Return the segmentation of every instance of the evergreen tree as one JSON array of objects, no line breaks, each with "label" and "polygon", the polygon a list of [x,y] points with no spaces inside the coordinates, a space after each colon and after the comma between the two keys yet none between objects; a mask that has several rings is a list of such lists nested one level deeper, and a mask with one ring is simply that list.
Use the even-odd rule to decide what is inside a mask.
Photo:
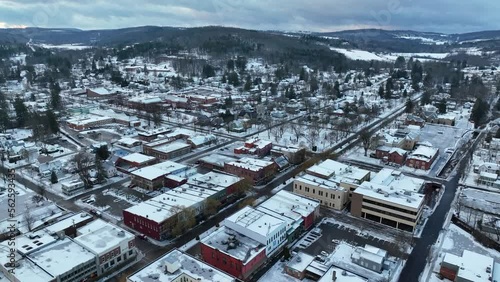
[{"label": "evergreen tree", "polygon": [[405,112],[408,113],[412,113],[414,109],[414,104],[412,100],[411,99],[407,99],[405,106]]},{"label": "evergreen tree", "polygon": [[95,158],[95,162],[96,176],[97,183],[101,183],[105,182],[107,175],[107,173],[104,167],[102,159],[96,154]]},{"label": "evergreen tree", "polygon": [[310,91],[313,92],[317,91],[319,88],[318,80],[317,80],[316,76],[313,75],[310,80]]},{"label": "evergreen tree", "polygon": [[58,183],[58,179],[57,175],[55,171],[53,171],[51,172],[51,176],[50,180],[52,184],[54,184]]},{"label": "evergreen tree", "polygon": [[439,113],[441,114],[445,114],[447,110],[446,100],[443,98],[438,104],[437,106],[438,110]]},{"label": "evergreen tree", "polygon": [[422,96],[421,99],[421,105],[426,105],[431,103],[431,93],[429,91],[425,91]]},{"label": "evergreen tree", "polygon": [[338,81],[335,81],[333,88],[334,94],[336,97],[341,98],[340,85]]},{"label": "evergreen tree", "polygon": [[250,76],[247,76],[246,81],[244,87],[244,91],[250,91],[252,86],[252,81]]},{"label": "evergreen tree", "polygon": [[16,119],[17,125],[18,127],[22,127],[26,126],[28,119],[28,117],[29,113],[27,108],[24,104],[24,102],[19,96],[15,98],[14,107],[16,114]]},{"label": "evergreen tree", "polygon": [[378,93],[380,98],[385,98],[385,96],[384,87],[381,85],[380,85]]},{"label": "evergreen tree", "polygon": [[60,130],[59,128],[59,124],[57,120],[57,118],[53,111],[49,109],[46,113],[47,127],[48,128],[50,133],[54,134],[58,134]]},{"label": "evergreen tree", "polygon": [[211,65],[207,64],[203,66],[202,75],[203,78],[207,78],[214,77],[215,75],[215,70]]},{"label": "evergreen tree", "polygon": [[475,124],[475,128],[479,127],[480,124],[487,115],[489,110],[489,106],[487,102],[483,101],[481,98],[477,98],[471,112],[471,119],[474,123]]}]

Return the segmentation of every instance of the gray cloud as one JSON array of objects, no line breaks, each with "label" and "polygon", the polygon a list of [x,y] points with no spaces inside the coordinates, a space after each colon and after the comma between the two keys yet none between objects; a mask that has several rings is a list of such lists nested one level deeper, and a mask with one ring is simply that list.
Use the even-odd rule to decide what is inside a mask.
[{"label": "gray cloud", "polygon": [[254,29],[327,31],[362,28],[379,28],[402,29],[456,33],[500,28],[497,14],[500,9],[500,1],[494,0],[463,1],[449,0],[316,0],[305,1],[293,0],[143,0],[139,1],[125,0],[110,1],[106,0],[82,1],[56,0],[1,0],[0,5],[0,27],[19,26],[60,27],[73,27],[85,29],[100,29],[147,25],[174,26],[189,27],[207,25],[223,25]]}]

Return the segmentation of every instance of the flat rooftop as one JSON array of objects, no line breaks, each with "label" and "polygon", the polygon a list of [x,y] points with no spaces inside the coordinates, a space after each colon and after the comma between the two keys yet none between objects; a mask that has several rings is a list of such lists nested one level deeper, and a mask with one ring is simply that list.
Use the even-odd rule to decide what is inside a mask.
[{"label": "flat rooftop", "polygon": [[93,217],[89,214],[85,212],[82,212],[77,214],[71,215],[71,216],[57,222],[44,228],[44,231],[46,231],[50,234],[59,232],[68,228],[76,224],[78,224],[91,218]]},{"label": "flat rooftop", "polygon": [[[196,259],[176,249],[175,249],[128,277],[128,281],[137,282],[173,281],[185,275],[193,280],[203,282],[231,282],[236,281],[236,279],[227,274],[220,271],[199,260]],[[169,272],[165,269],[167,264],[172,264],[176,265],[176,272]]]},{"label": "flat rooftop", "polygon": [[139,153],[133,153],[126,156],[122,157],[121,158],[121,159],[129,162],[139,163],[144,163],[155,160],[155,157],[149,156]]},{"label": "flat rooftop", "polygon": [[273,164],[273,163],[274,162],[257,159],[247,157],[231,162],[227,164],[233,166],[242,168],[253,171],[259,171]]},{"label": "flat rooftop", "polygon": [[473,252],[466,250],[464,250],[461,257],[448,253],[445,254],[442,261],[460,267],[456,276],[469,281],[484,282],[491,281],[492,273],[487,273],[486,270],[488,266],[493,273],[493,267],[495,262],[493,258]]},{"label": "flat rooftop", "polygon": [[169,143],[155,147],[154,146],[154,150],[161,152],[168,153],[183,149],[192,147],[188,144],[183,142],[172,142],[170,143]]},{"label": "flat rooftop", "polygon": [[[246,263],[252,260],[254,256],[258,254],[264,250],[265,246],[254,240],[239,233],[224,226],[222,226],[217,230],[206,237],[200,241],[204,244],[227,254],[232,257]],[[229,245],[232,241],[233,245]]]},{"label": "flat rooftop", "polygon": [[69,272],[76,266],[95,260],[95,255],[81,246],[74,242],[68,238],[64,238],[53,243],[38,251],[27,256],[30,259],[54,277]]},{"label": "flat rooftop", "polygon": [[399,187],[391,187],[374,183],[368,182],[364,182],[358,187],[357,187],[354,193],[363,195],[364,199],[365,197],[378,200],[380,202],[385,202],[394,205],[403,206],[411,209],[418,210],[423,203],[424,199],[424,195],[408,190],[404,190]]},{"label": "flat rooftop", "polygon": [[272,233],[283,225],[284,221],[248,206],[228,217],[223,221],[223,224],[231,228],[232,224],[241,226],[246,229],[256,233],[262,236],[267,237],[268,234]]},{"label": "flat rooftop", "polygon": [[260,204],[259,206],[283,215],[293,217],[297,215],[301,217],[306,217],[313,213],[318,206],[320,205],[319,201],[312,200],[293,193],[287,191],[281,190],[273,196]]},{"label": "flat rooftop", "polygon": [[328,159],[323,162],[319,164],[313,166],[306,170],[307,173],[313,174],[322,178],[327,179],[339,183],[339,182],[354,183],[358,182],[365,177],[370,174],[370,171],[359,168],[354,166],[348,165]]},{"label": "flat rooftop", "polygon": [[209,164],[214,165],[220,167],[224,167],[224,164],[227,163],[233,162],[237,160],[236,158],[218,154],[213,154],[209,155],[199,159],[199,161]]},{"label": "flat rooftop", "polygon": [[96,219],[96,220],[78,229],[77,232],[78,236],[74,240],[87,248],[96,254],[102,254],[115,248],[122,242],[127,241],[127,242],[135,238],[133,234],[123,229],[106,222],[100,219]]},{"label": "flat rooftop", "polygon": [[369,181],[372,183],[374,183],[397,188],[401,189],[408,190],[415,192],[420,192],[426,182],[424,180],[408,176],[401,173],[401,171],[385,168],[380,171],[380,172],[376,174],[374,178]]}]

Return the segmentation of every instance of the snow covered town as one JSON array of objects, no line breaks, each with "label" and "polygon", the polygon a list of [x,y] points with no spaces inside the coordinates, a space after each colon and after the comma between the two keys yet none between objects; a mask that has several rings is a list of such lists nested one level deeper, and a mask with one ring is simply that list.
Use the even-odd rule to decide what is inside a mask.
[{"label": "snow covered town", "polygon": [[[265,33],[301,47],[302,40],[317,40],[318,57],[297,58],[277,60],[267,53],[214,52],[212,44],[246,44],[223,37],[215,43],[209,40],[195,48],[154,41],[128,45],[62,44],[31,40],[22,45],[0,45],[0,146],[1,160],[0,203],[0,281],[24,282],[109,281],[143,282],[160,281],[271,281],[402,282],[413,281],[500,281],[500,75],[493,51],[446,42],[447,52],[384,52],[358,49],[339,38]],[[424,41],[436,48],[442,44]]]}]

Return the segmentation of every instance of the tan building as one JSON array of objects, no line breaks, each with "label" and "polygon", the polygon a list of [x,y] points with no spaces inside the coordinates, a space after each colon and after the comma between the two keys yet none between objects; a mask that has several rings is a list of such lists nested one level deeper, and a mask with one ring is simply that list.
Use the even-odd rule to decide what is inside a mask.
[{"label": "tan building", "polygon": [[330,208],[341,210],[345,208],[349,201],[352,193],[361,183],[370,180],[370,172],[356,167],[350,166],[331,160],[327,160],[308,169],[305,173],[296,178],[293,185],[293,192],[314,199],[319,200],[321,205]]},{"label": "tan building", "polygon": [[355,190],[352,196],[351,210],[351,214],[355,216],[360,217],[374,221],[396,228],[408,231],[413,232],[421,217],[424,205],[424,194],[414,193],[412,188],[407,190],[397,187],[368,182],[364,182]]}]

